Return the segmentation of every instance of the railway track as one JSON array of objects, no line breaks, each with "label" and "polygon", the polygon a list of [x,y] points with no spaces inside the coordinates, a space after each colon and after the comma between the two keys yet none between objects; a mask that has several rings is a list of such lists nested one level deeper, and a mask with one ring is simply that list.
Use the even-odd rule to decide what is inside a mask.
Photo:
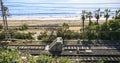
[{"label": "railway track", "polygon": [[110,61],[120,61],[120,56],[116,55],[60,55],[57,57],[66,57],[72,60],[80,60],[89,61],[90,60],[95,61],[99,60]]},{"label": "railway track", "polygon": [[[101,60],[106,61],[108,61],[105,63],[118,63],[120,60],[120,47],[119,45],[107,46],[102,46],[104,45],[100,46],[101,45],[97,46],[93,45],[92,46],[88,45],[84,46],[86,45],[82,46],[84,45],[64,45],[62,49],[62,50],[61,54],[55,55],[57,54],[53,54],[53,57],[57,57],[56,56],[60,58],[62,57],[66,57],[73,61],[85,61],[87,63],[94,63],[89,61],[95,61],[93,62]],[[33,55],[45,54],[49,54],[50,53],[49,51],[45,51],[45,49],[46,45],[21,45],[15,44],[17,45],[8,45],[9,48],[16,49],[22,52],[23,53],[27,53],[25,52],[29,53],[28,52]],[[53,51],[56,52],[58,51]]]},{"label": "railway track", "polygon": [[13,49],[26,50],[44,50],[46,45],[27,45],[29,44],[20,45],[16,44],[18,45],[8,45],[9,48]]},{"label": "railway track", "polygon": [[[62,51],[61,54],[65,55],[63,54],[70,55],[120,55],[120,46],[119,45],[107,46],[90,46],[86,45],[88,46],[78,45],[65,45],[62,47]],[[47,45],[20,45],[16,44],[18,45],[8,45],[8,47],[12,49],[16,49],[25,52],[23,51],[28,51],[29,49],[30,54],[35,54],[33,53],[38,54],[40,54],[40,52],[45,50],[46,46]]]}]

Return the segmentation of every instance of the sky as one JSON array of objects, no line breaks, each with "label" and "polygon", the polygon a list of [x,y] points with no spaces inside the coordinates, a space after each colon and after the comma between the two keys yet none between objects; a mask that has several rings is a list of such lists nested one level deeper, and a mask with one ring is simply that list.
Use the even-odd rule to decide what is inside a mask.
[{"label": "sky", "polygon": [[118,0],[2,0],[5,2],[18,2],[31,3],[120,3],[120,1]]}]

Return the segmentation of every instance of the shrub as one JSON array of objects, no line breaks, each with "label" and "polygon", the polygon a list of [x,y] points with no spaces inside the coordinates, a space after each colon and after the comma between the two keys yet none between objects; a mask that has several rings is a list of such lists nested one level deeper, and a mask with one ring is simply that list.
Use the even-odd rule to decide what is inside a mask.
[{"label": "shrub", "polygon": [[27,30],[28,29],[28,25],[27,24],[23,24],[20,28],[20,30]]}]

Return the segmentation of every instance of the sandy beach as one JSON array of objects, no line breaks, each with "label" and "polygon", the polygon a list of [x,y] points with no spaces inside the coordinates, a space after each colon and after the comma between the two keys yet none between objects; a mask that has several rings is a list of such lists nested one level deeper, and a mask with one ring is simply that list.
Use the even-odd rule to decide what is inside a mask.
[{"label": "sandy beach", "polygon": [[[8,18],[8,26],[11,27],[18,27],[22,25],[22,24],[26,24],[30,26],[44,26],[42,27],[50,25],[51,26],[57,26],[55,25],[60,26],[64,23],[65,23],[69,24],[70,28],[69,27],[70,30],[79,31],[82,27],[81,28],[82,24],[82,20],[79,18],[20,18],[16,17],[18,18]],[[35,32],[39,33],[45,31],[44,28],[40,27],[42,28],[34,29],[30,29],[23,32]],[[99,20],[99,23],[102,23],[106,20],[103,18]],[[85,21],[85,25],[87,25],[89,22],[87,18]],[[0,18],[0,24],[3,24],[2,18]],[[93,17],[92,22],[96,22],[96,18],[95,20]]]},{"label": "sandy beach", "polygon": [[[61,24],[66,23],[70,25],[82,25],[82,20],[79,18],[22,18],[16,17],[18,18],[14,17],[16,18],[8,18],[8,26],[21,26],[21,25],[26,23],[27,24],[31,26],[38,25],[63,25]],[[103,23],[105,19],[103,18],[102,17],[99,21],[99,23]],[[85,25],[87,25],[89,22],[87,18],[85,21]],[[3,24],[2,18],[0,18],[0,24]],[[93,18],[92,21],[94,22],[97,20]]]}]

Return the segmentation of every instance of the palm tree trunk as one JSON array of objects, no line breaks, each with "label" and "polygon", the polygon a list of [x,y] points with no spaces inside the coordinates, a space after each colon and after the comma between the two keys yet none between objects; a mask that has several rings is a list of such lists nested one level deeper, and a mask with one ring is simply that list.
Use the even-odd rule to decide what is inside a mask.
[{"label": "palm tree trunk", "polygon": [[108,20],[108,19],[107,17],[106,20],[106,24]]},{"label": "palm tree trunk", "polygon": [[89,16],[89,27],[91,24],[91,18]]},{"label": "palm tree trunk", "polygon": [[[89,31],[88,39],[90,42],[91,34],[91,29],[87,30]],[[91,26],[91,17],[89,15],[89,26]]]},{"label": "palm tree trunk", "polygon": [[84,19],[83,21],[83,34],[84,32]]},{"label": "palm tree trunk", "polygon": [[100,19],[97,19],[97,24],[99,24],[98,21]]},{"label": "palm tree trunk", "polygon": [[107,24],[108,18],[106,18],[106,29],[108,29],[108,25]]}]

